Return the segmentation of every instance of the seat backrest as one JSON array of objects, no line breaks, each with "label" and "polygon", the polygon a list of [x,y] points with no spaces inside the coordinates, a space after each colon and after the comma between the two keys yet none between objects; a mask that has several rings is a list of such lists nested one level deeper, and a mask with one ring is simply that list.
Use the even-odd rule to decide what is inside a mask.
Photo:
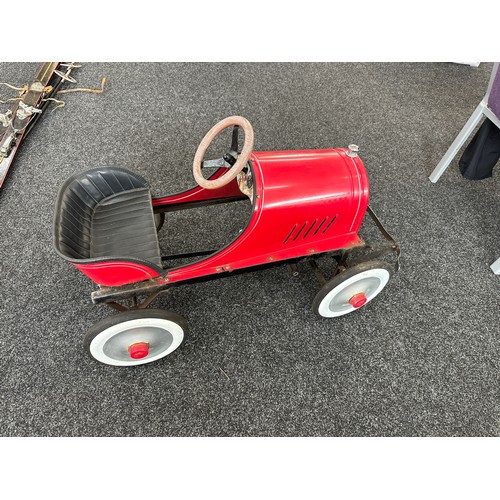
[{"label": "seat backrest", "polygon": [[500,119],[500,65],[498,62],[494,64],[493,69],[488,88],[486,98],[488,106],[495,115],[496,117]]},{"label": "seat backrest", "polygon": [[99,167],[70,177],[60,189],[55,209],[54,226],[54,245],[57,251],[64,257],[70,259],[87,259],[91,257],[91,224],[94,211],[97,205],[104,199],[124,191],[143,187],[147,187],[147,182],[140,176],[126,169],[115,167]]}]

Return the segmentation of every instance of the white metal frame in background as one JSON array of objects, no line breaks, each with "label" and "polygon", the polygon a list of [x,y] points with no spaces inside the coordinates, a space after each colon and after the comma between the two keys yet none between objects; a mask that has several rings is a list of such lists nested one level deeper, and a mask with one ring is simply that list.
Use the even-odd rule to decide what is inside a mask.
[{"label": "white metal frame in background", "polygon": [[[486,94],[455,139],[438,164],[432,173],[429,178],[433,183],[437,182],[449,165],[465,142],[469,137],[484,116],[486,117],[500,129],[500,120],[488,106],[490,92],[496,77],[500,78],[500,73],[498,73],[499,63],[494,64]],[[500,257],[490,266],[494,273],[500,275]]]}]

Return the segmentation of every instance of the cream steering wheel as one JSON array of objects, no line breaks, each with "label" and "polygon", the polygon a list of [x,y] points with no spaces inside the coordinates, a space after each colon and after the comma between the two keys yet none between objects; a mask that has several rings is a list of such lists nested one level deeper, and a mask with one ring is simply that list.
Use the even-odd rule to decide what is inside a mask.
[{"label": "cream steering wheel", "polygon": [[[250,123],[246,118],[239,116],[231,116],[217,123],[205,136],[202,140],[196,152],[193,163],[193,174],[195,179],[199,186],[208,189],[217,189],[231,182],[242,170],[248,161],[253,148],[254,140],[254,134],[253,129]],[[223,130],[233,125],[238,125],[243,129],[245,138],[242,150],[238,157],[236,162],[225,174],[218,178],[213,180],[208,180],[203,177],[201,169],[204,156],[209,146],[215,137]]]}]

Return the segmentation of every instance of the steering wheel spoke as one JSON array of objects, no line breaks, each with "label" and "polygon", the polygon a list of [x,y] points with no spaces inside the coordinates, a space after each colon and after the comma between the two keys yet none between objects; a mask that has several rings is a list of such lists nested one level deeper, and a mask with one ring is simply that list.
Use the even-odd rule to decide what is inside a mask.
[{"label": "steering wheel spoke", "polygon": [[238,151],[239,133],[239,127],[240,126],[236,125],[234,126],[233,127],[232,135],[231,150],[234,151]]},{"label": "steering wheel spoke", "polygon": [[202,168],[220,168],[224,167],[228,168],[226,162],[224,158],[217,158],[219,159],[205,160],[202,163]]}]

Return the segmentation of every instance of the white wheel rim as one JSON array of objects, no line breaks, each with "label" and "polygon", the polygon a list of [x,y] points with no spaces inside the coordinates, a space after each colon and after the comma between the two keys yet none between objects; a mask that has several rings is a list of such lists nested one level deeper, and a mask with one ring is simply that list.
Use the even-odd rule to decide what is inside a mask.
[{"label": "white wheel rim", "polygon": [[380,293],[387,283],[390,277],[390,273],[385,269],[377,268],[364,271],[353,276],[344,281],[330,291],[321,301],[318,308],[319,314],[324,317],[335,317],[350,313],[358,309],[351,305],[349,301],[352,297],[358,293],[363,293],[367,299],[365,305]]},{"label": "white wheel rim", "polygon": [[[129,366],[150,363],[171,353],[181,344],[184,337],[184,331],[180,325],[170,320],[155,318],[140,318],[119,323],[108,328],[99,333],[91,342],[89,348],[93,357],[99,361],[109,365],[120,366]],[[149,352],[146,357],[139,359],[132,359],[128,351],[128,346],[141,342],[149,343]]]}]

